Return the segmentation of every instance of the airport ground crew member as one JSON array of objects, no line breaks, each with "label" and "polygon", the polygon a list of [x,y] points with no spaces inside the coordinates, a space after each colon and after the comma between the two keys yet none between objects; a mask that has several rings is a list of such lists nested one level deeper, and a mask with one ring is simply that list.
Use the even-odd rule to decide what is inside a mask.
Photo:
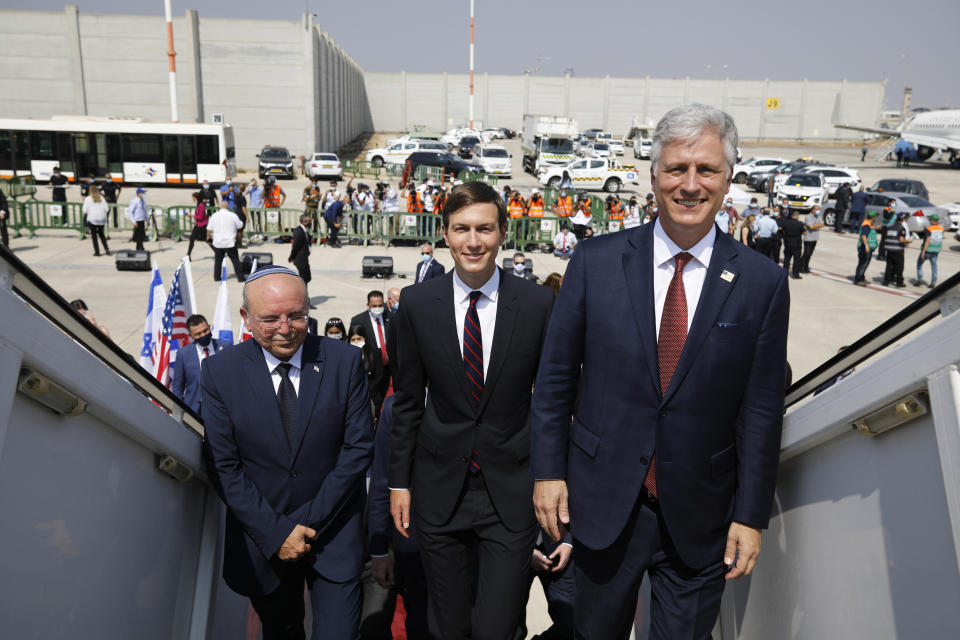
[{"label": "airport ground crew member", "polygon": [[881,239],[878,233],[878,228],[881,229],[875,210],[866,214],[866,218],[861,225],[858,237],[858,262],[854,278],[854,285],[866,286],[865,273],[870,262],[874,251],[879,244]]},{"label": "airport ground crew member", "polygon": [[884,227],[883,238],[883,244],[885,251],[886,267],[883,280],[883,285],[888,286],[892,283],[899,288],[905,287],[903,275],[905,247],[912,241],[908,238],[907,230],[901,220],[907,215],[903,212],[896,214],[896,220]]},{"label": "airport ground crew member", "polygon": [[939,223],[939,214],[932,214],[928,217],[932,224],[927,227],[923,233],[924,239],[917,262],[917,284],[924,284],[922,269],[924,261],[929,260],[931,265],[931,280],[928,286],[932,289],[935,287],[938,275],[937,266],[937,259],[942,247],[944,233],[944,229]]}]

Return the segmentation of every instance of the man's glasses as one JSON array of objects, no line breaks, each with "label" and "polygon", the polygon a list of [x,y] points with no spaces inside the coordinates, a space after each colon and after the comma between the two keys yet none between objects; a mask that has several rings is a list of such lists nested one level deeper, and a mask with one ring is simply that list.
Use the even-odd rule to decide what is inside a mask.
[{"label": "man's glasses", "polygon": [[285,321],[290,327],[299,328],[307,327],[309,316],[305,315],[293,316],[289,316],[285,319],[280,318],[266,319],[260,319],[250,314],[250,318],[256,321],[263,329],[272,330],[278,329]]}]

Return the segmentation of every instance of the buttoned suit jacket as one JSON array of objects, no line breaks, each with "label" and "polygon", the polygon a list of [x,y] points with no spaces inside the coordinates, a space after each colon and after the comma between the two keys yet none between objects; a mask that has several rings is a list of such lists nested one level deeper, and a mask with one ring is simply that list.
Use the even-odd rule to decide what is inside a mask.
[{"label": "buttoned suit jacket", "polygon": [[228,585],[242,595],[253,596],[268,594],[280,585],[278,550],[298,523],[317,530],[317,538],[302,561],[330,581],[344,582],[360,575],[364,560],[365,472],[372,458],[373,434],[366,374],[362,367],[360,350],[343,342],[308,334],[303,346],[296,429],[290,446],[284,427],[277,397],[260,345],[251,339],[223,351],[202,366],[203,414],[206,435],[204,449],[210,480],[227,506],[223,575]]},{"label": "buttoned suit jacket", "polygon": [[439,526],[451,518],[469,469],[471,452],[476,448],[489,495],[506,529],[519,532],[533,525],[532,482],[529,469],[530,435],[528,419],[531,391],[554,298],[552,290],[501,272],[493,342],[482,336],[484,349],[492,349],[479,408],[474,408],[470,395],[456,322],[452,272],[404,289],[397,321],[398,367],[395,378],[396,399],[394,404],[389,473],[390,487],[411,489],[413,510],[426,521]]},{"label": "buttoned suit jacket", "polygon": [[[201,365],[200,355],[194,343],[188,345],[178,350],[174,366],[174,372],[171,384],[171,389],[176,396],[180,398],[196,413],[200,414],[201,398],[201,389],[200,385]],[[211,339],[211,343],[209,347],[210,357],[223,350],[226,345],[215,339]]]},{"label": "buttoned suit jacket", "polygon": [[426,273],[424,276],[423,281],[425,282],[430,279],[442,276],[445,272],[444,266],[435,260],[433,260],[428,264],[422,261],[417,264],[414,283],[420,283],[420,275],[423,270],[426,269]]},{"label": "buttoned suit jacket", "polygon": [[298,269],[301,276],[307,283],[311,280],[310,276],[309,255],[310,251],[308,237],[301,225],[297,225],[293,231],[292,238],[291,253],[289,259]]},{"label": "buttoned suit jacket", "polygon": [[[660,392],[653,280],[653,223],[581,243],[568,267],[551,322],[534,393],[531,415],[533,435],[533,473],[537,479],[565,479],[568,486],[572,535],[589,548],[605,549],[620,536],[638,499],[651,458],[656,451],[657,485],[661,512],[682,561],[695,569],[721,560],[727,529],[732,519],[755,528],[767,527],[774,493],[782,420],[789,297],[785,272],[768,259],[738,243],[718,229],[709,268],[681,356],[665,395]],[[583,383],[579,404],[573,416],[578,383]]]}]

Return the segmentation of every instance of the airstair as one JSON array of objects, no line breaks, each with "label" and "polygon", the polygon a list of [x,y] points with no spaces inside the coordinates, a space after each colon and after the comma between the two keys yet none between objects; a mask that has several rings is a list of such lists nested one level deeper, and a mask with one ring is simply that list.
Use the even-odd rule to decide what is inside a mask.
[{"label": "airstair", "polygon": [[885,163],[890,155],[892,154],[897,144],[901,140],[898,138],[886,138],[874,151],[874,161],[876,162]]}]

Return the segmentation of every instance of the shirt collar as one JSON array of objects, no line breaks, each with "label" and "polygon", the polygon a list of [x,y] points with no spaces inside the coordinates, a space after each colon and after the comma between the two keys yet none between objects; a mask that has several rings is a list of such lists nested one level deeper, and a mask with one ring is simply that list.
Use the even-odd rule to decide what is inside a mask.
[{"label": "shirt collar", "polygon": [[[666,234],[658,217],[655,223],[653,244],[654,260],[654,265],[658,268],[673,259],[675,255],[684,251]],[[692,247],[686,250],[694,259],[705,267],[709,267],[716,236],[716,226],[712,225],[707,233]]]},{"label": "shirt collar", "polygon": [[[497,267],[489,280],[482,286],[478,290],[492,302],[496,302],[500,283],[500,269]],[[467,301],[473,289],[467,286],[459,277],[454,267],[453,272],[453,278],[454,296],[455,302],[460,303]]]},{"label": "shirt collar", "polygon": [[[269,370],[271,374],[282,361],[277,358],[261,346],[262,351]],[[303,344],[287,362],[299,371],[301,368]]]}]

